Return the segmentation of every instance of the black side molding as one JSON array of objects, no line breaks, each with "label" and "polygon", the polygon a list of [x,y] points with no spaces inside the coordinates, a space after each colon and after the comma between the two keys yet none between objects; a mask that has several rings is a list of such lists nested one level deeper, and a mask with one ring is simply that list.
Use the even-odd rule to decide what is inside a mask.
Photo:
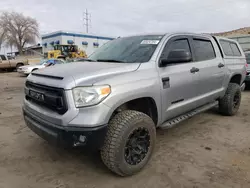
[{"label": "black side molding", "polygon": [[184,99],[181,99],[171,102],[171,104],[174,104],[184,101]]}]

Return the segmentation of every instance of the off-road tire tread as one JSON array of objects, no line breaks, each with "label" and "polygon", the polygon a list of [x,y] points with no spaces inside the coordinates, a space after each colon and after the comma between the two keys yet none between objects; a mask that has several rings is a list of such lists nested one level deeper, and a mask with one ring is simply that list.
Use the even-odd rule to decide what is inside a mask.
[{"label": "off-road tire tread", "polygon": [[120,147],[121,146],[116,144],[121,144],[122,136],[124,130],[129,129],[131,119],[132,120],[141,120],[146,121],[151,124],[155,129],[155,125],[153,121],[150,117],[143,113],[136,111],[130,110],[126,110],[119,113],[112,118],[108,126],[108,129],[107,134],[105,138],[104,144],[101,150],[101,157],[104,164],[112,171],[117,174],[121,176],[126,176],[131,175],[133,174],[127,174],[120,169],[119,167],[119,163],[115,160],[116,149]]},{"label": "off-road tire tread", "polygon": [[238,84],[234,83],[229,83],[228,87],[224,96],[219,101],[219,110],[222,115],[231,116],[235,115],[236,111],[235,113],[232,109],[232,104],[229,103],[232,103],[232,97],[234,97],[234,95],[237,91],[238,90],[241,94],[240,86]]}]

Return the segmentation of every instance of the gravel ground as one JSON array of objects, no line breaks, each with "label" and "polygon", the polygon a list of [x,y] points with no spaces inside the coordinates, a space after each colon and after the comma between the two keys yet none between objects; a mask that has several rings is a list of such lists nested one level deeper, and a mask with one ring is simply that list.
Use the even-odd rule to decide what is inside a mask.
[{"label": "gravel ground", "polygon": [[250,90],[243,93],[241,109],[237,115],[233,117],[224,117],[218,114],[216,109],[198,115],[188,120],[169,130],[158,130],[156,148],[153,156],[150,162],[143,171],[134,176],[126,178],[122,178],[115,175],[108,171],[101,161],[98,155],[90,154],[79,149],[75,150],[66,150],[53,147],[36,135],[25,126],[21,113],[21,109],[23,94],[23,88],[25,77],[20,76],[16,73],[0,73],[0,167],[0,188],[65,188],[82,188],[87,187],[92,188],[99,187],[106,188],[139,187],[150,188],[154,187],[189,188],[218,188],[237,188],[250,188],[250,125]]}]

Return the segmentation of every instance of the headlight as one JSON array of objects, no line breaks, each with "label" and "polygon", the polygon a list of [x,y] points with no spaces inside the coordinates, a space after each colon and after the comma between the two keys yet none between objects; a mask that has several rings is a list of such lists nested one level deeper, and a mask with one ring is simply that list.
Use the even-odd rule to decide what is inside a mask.
[{"label": "headlight", "polygon": [[76,107],[83,107],[88,106],[95,105],[99,103],[103,100],[111,93],[111,89],[109,85],[102,85],[104,86],[100,86],[82,87],[77,87],[72,90],[75,104]]}]

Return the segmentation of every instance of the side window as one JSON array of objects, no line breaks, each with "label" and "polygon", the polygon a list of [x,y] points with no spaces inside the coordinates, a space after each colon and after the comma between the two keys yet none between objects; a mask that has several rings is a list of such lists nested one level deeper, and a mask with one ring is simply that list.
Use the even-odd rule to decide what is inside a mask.
[{"label": "side window", "polygon": [[188,40],[189,39],[178,39],[176,40],[171,42],[170,45],[167,44],[164,49],[162,53],[161,58],[166,58],[168,57],[168,53],[173,50],[185,50],[191,53],[190,46]]},{"label": "side window", "polygon": [[220,43],[225,55],[229,56],[233,56],[233,51],[231,47],[229,42],[228,41],[220,40]]},{"label": "side window", "polygon": [[0,55],[1,59],[3,60],[7,60],[5,56],[4,55]]},{"label": "side window", "polygon": [[236,44],[231,42],[230,45],[232,49],[234,56],[241,56],[241,53],[237,45]]},{"label": "side window", "polygon": [[198,39],[194,39],[193,42],[194,49],[195,55],[196,62],[197,61],[201,61],[210,60],[216,58],[215,52],[212,44],[211,41],[207,40]]}]

